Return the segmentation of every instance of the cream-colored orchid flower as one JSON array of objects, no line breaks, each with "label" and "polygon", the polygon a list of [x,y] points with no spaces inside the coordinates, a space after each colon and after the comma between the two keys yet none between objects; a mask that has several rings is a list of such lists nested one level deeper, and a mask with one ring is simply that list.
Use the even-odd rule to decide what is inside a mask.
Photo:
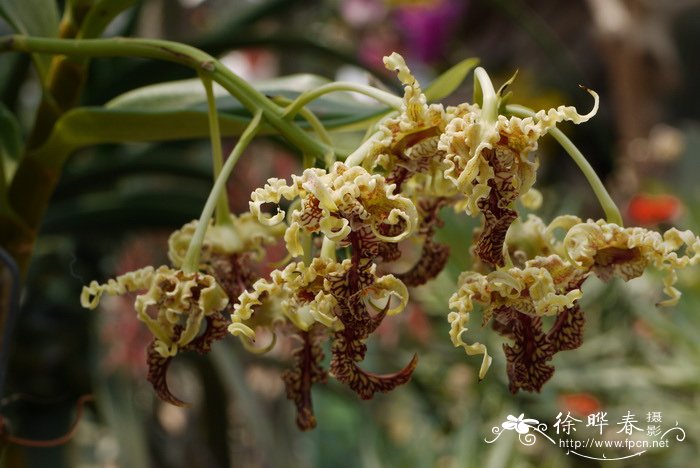
[{"label": "cream-colored orchid flower", "polygon": [[451,119],[440,139],[439,149],[445,152],[447,166],[444,175],[471,198],[469,213],[473,215],[477,213],[475,208],[479,199],[488,196],[488,182],[494,178],[497,186],[505,176],[494,172],[486,166],[494,167],[491,161],[495,157],[509,160],[509,173],[513,176],[512,185],[518,195],[525,194],[532,188],[538,163],[529,159],[530,153],[536,150],[539,138],[558,123],[567,120],[578,124],[587,121],[596,114],[598,107],[598,95],[589,90],[595,101],[593,109],[587,114],[579,114],[574,107],[561,106],[555,109],[543,110],[536,113],[535,118],[506,117],[501,115],[493,122],[485,121],[482,117],[482,109],[476,104],[460,106],[458,114]]},{"label": "cream-colored orchid flower", "polygon": [[524,207],[530,210],[534,211],[538,210],[541,206],[543,201],[543,196],[541,192],[537,189],[531,188],[530,190],[521,195],[520,200]]},{"label": "cream-colored orchid flower", "polygon": [[638,227],[625,228],[601,220],[595,221],[590,220],[572,227],[567,234],[564,243],[567,252],[572,261],[582,268],[590,269],[605,282],[616,275],[626,281],[640,276],[649,265],[663,272],[664,291],[669,298],[658,304],[662,306],[671,306],[677,303],[682,294],[673,286],[677,278],[676,270],[697,264],[700,260],[700,239],[690,231],[682,231],[672,228],[662,235],[657,232]]},{"label": "cream-colored orchid flower", "polygon": [[[399,116],[384,120],[380,126],[385,135],[391,137],[391,141],[395,144],[403,140],[410,135],[416,140],[418,136],[424,138],[431,135],[418,135],[418,133],[444,126],[445,112],[442,104],[434,104],[428,105],[426,97],[422,91],[419,83],[411,73],[402,56],[395,52],[383,59],[386,68],[395,71],[399,79],[404,86],[404,93],[403,102]],[[435,132],[432,136],[439,134]]]},{"label": "cream-colored orchid flower", "polygon": [[159,267],[156,271],[151,266],[122,275],[103,284],[94,281],[88,286],[84,287],[81,296],[81,305],[92,310],[97,307],[103,294],[117,295],[146,290],[146,292],[137,296],[134,304],[139,319],[144,322],[155,337],[155,349],[162,357],[170,357],[176,355],[179,348],[187,345],[200,334],[203,318],[224,310],[228,303],[228,297],[212,276],[196,272],[190,274],[164,266]]},{"label": "cream-colored orchid flower", "polygon": [[376,170],[379,166],[387,175],[387,180],[397,185],[397,190],[406,196],[413,198],[420,195],[435,197],[454,197],[460,193],[443,175],[447,167],[444,161],[446,152],[438,148],[440,136],[445,130],[447,124],[454,116],[451,112],[456,108],[448,108],[447,113],[441,104],[429,104],[418,83],[399,54],[394,53],[383,60],[387,68],[396,72],[404,87],[403,103],[398,115],[391,115],[378,124],[379,131],[373,136],[372,143],[357,152],[361,156],[347,158],[354,164],[361,164],[369,170]]},{"label": "cream-colored orchid flower", "polygon": [[555,236],[555,232],[560,229],[565,233],[572,227],[581,222],[580,218],[570,215],[564,215],[554,218],[547,226],[542,219],[530,213],[525,221],[516,220],[512,225],[507,234],[505,243],[514,262],[520,261],[523,266],[525,261],[540,256],[546,257],[554,254],[566,258],[566,254],[562,240],[560,240]]},{"label": "cream-colored orchid flower", "polygon": [[[366,226],[370,228],[375,237],[385,242],[397,242],[404,239],[413,232],[417,225],[417,210],[409,198],[393,194],[394,186],[387,183],[382,175],[368,173],[362,166],[349,167],[340,162],[336,162],[329,172],[314,168],[305,170],[301,176],[293,175],[291,186],[279,179],[270,179],[265,187],[257,189],[251,196],[250,209],[265,224],[273,225],[281,222],[284,215],[281,211],[269,218],[262,211],[262,206],[269,203],[278,204],[282,198],[292,200],[299,197],[301,202],[298,208],[292,210],[289,227],[285,235],[288,251],[297,257],[303,253],[299,236],[304,232],[308,234],[319,232],[335,242],[343,242],[352,231],[356,231]],[[401,226],[400,232],[391,236],[385,235],[382,231],[393,226]]]},{"label": "cream-colored orchid flower", "polygon": [[397,185],[396,191],[412,198],[418,195],[426,195],[438,197],[451,197],[459,194],[453,184],[445,180],[443,174],[446,168],[444,161],[445,155],[444,151],[438,149],[439,138],[451,117],[445,110],[442,104],[429,104],[416,78],[412,75],[403,58],[396,52],[384,58],[386,68],[396,72],[404,87],[404,93],[402,105],[397,114],[391,114],[377,124],[377,132],[365,141],[345,162],[349,165],[360,165],[371,171],[376,171],[378,167],[385,174],[388,181]]},{"label": "cream-colored orchid flower", "polygon": [[[282,235],[284,231],[283,226],[267,226],[262,224],[250,213],[245,213],[239,216],[230,214],[230,223],[219,225],[214,225],[212,220],[206,232],[202,246],[200,262],[204,264],[210,261],[213,256],[223,256],[240,253],[252,253],[257,261],[264,256],[264,247],[277,241]],[[172,233],[168,241],[168,255],[173,265],[178,268],[182,266],[197,225],[198,221],[194,220]]]},{"label": "cream-colored orchid flower", "polygon": [[[514,206],[517,199],[531,192],[535,180],[538,163],[537,159],[530,159],[530,153],[537,148],[538,139],[558,122],[564,120],[583,122],[592,117],[597,110],[598,96],[591,92],[595,98],[594,108],[589,114],[579,115],[573,107],[563,107],[538,112],[535,118],[526,118],[494,116],[499,101],[494,94],[486,109],[481,109],[477,104],[460,106],[459,111],[463,113],[450,121],[441,137],[438,147],[446,153],[445,159],[447,166],[443,176],[455,184],[467,199],[465,206],[467,213],[474,216],[480,213],[484,215],[484,225],[475,247],[474,252],[481,262],[497,267],[504,266],[503,243],[510,226],[517,216]],[[528,203],[530,197],[526,196],[524,202]],[[481,77],[486,76],[482,69]]]},{"label": "cream-colored orchid flower", "polygon": [[[391,315],[402,312],[408,300],[408,292],[405,285],[393,275],[377,276],[376,265],[372,264],[361,271],[362,288],[353,294],[348,290],[347,277],[353,266],[350,259],[339,262],[323,258],[314,258],[309,266],[301,262],[291,263],[281,270],[272,271],[270,280],[262,279],[253,284],[252,290],[243,292],[234,306],[229,332],[236,336],[243,336],[252,341],[256,340],[256,327],[271,329],[278,323],[289,322],[301,331],[308,331],[315,322],[335,331],[342,330],[343,326],[336,315],[339,298],[351,299],[354,294],[378,308],[386,308],[385,314]],[[399,299],[398,305],[391,307],[391,298]]]},{"label": "cream-colored orchid flower", "polygon": [[479,375],[482,379],[490,365],[491,359],[485,346],[479,343],[466,344],[461,337],[468,329],[469,318],[475,303],[481,304],[483,308],[483,322],[487,323],[495,310],[505,307],[533,317],[544,316],[554,316],[573,306],[582,295],[579,286],[585,278],[586,272],[577,268],[556,255],[546,257],[537,257],[526,262],[524,268],[513,268],[494,271],[486,275],[471,271],[462,272],[458,281],[458,290],[449,298],[449,306],[452,311],[448,316],[451,327],[450,336],[455,347],[462,346],[469,355],[480,354],[484,355]]},{"label": "cream-colored orchid flower", "polygon": [[270,280],[260,279],[253,284],[252,290],[243,292],[234,306],[229,332],[236,336],[243,336],[254,342],[256,337],[255,328],[260,326],[272,330],[277,323],[289,321],[298,329],[306,331],[316,322],[332,329],[337,328],[339,324],[333,310],[337,303],[336,299],[330,294],[325,283],[326,275],[340,271],[345,271],[347,267],[329,259],[315,258],[309,266],[301,262],[288,264],[284,269],[272,271]]}]

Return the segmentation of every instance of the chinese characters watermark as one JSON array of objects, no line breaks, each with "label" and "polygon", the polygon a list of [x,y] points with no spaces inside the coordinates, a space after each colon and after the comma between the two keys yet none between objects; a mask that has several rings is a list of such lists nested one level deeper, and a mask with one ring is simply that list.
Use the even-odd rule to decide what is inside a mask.
[{"label": "chinese characters watermark", "polygon": [[[637,415],[629,410],[615,421],[605,410],[588,414],[585,420],[575,418],[570,412],[558,414],[548,433],[548,425],[535,419],[525,417],[524,413],[518,416],[508,415],[505,421],[499,426],[494,426],[491,431],[496,437],[483,439],[488,443],[494,443],[504,432],[515,431],[521,444],[529,446],[536,444],[539,435],[551,443],[567,450],[566,454],[594,460],[618,460],[640,456],[650,449],[657,448],[669,448],[674,436],[677,443],[685,440],[685,430],[676,423],[670,427],[664,427],[662,413],[658,411],[647,412],[646,417],[640,416],[642,420],[646,419],[648,425],[644,429]],[[630,452],[613,457],[605,455],[605,449]],[[577,432],[578,428],[582,428],[581,433]]]}]

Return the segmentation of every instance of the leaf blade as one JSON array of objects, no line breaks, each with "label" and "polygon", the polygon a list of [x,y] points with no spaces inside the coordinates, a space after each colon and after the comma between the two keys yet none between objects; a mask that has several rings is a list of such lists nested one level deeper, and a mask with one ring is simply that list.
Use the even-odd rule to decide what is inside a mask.
[{"label": "leaf blade", "polygon": [[448,96],[454,92],[461,84],[470,72],[479,64],[479,58],[468,58],[455,65],[442,74],[427,87],[424,92],[429,101],[436,101]]},{"label": "leaf blade", "polygon": [[[57,4],[54,0],[0,0],[0,15],[16,32],[24,35],[44,37],[58,37],[59,27],[59,15]],[[45,77],[49,69],[51,56],[42,54],[32,54],[33,60],[41,77]]]}]

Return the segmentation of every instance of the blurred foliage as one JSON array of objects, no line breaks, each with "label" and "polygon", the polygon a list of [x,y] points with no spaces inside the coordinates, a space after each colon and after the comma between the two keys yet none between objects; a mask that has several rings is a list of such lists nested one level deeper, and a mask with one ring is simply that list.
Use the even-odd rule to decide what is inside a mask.
[{"label": "blurred foliage", "polygon": [[[155,401],[137,359],[107,360],[116,346],[124,346],[138,357],[144,345],[129,323],[136,321],[128,301],[94,314],[79,307],[81,286],[160,259],[166,249],[164,233],[197,217],[210,187],[209,147],[193,135],[179,142],[114,145],[111,138],[81,143],[66,168],[48,210],[25,287],[5,394],[3,417],[12,432],[33,439],[54,438],[67,430],[79,395],[94,393],[97,397],[70,444],[50,449],[13,447],[3,452],[5,466],[65,467],[111,466],[202,467],[225,466],[419,466],[464,467],[596,466],[598,462],[575,457],[545,441],[526,448],[510,432],[490,446],[483,440],[510,415],[523,414],[551,425],[559,412],[578,412],[582,401],[608,413],[612,426],[629,410],[642,418],[650,411],[662,411],[665,428],[676,422],[686,430],[686,440],[628,461],[599,463],[604,466],[694,466],[700,450],[700,315],[700,271],[691,271],[679,278],[683,301],[670,312],[656,309],[656,290],[645,276],[626,285],[589,282],[582,309],[587,312],[586,339],[581,349],[556,356],[556,374],[540,394],[509,394],[502,353],[495,352],[493,368],[482,383],[476,379],[479,361],[450,346],[445,302],[466,266],[475,220],[445,212],[446,224],[439,236],[454,247],[448,269],[433,282],[415,291],[419,301],[383,327],[378,339],[369,343],[368,368],[395,368],[416,351],[421,359],[410,385],[364,403],[336,383],[313,389],[318,428],[310,433],[297,432],[292,404],[286,400],[280,374],[288,364],[275,355],[251,356],[232,340],[217,344],[211,357],[179,356],[169,373],[170,386],[193,406],[182,410]],[[426,83],[453,64],[477,55],[499,84],[520,69],[513,91],[522,103],[541,109],[563,102],[586,107],[588,98],[575,87],[582,82],[602,95],[600,115],[581,128],[565,128],[602,175],[610,180],[623,207],[632,191],[676,195],[683,203],[683,213],[672,222],[680,228],[700,229],[700,193],[694,176],[700,171],[696,43],[700,43],[700,10],[693,1],[660,24],[671,46],[677,81],[662,90],[651,88],[639,108],[653,104],[660,109],[656,123],[668,124],[683,143],[681,151],[637,174],[637,186],[628,186],[620,174],[630,141],[619,138],[620,122],[636,118],[634,109],[621,108],[614,83],[620,70],[604,60],[604,35],[585,2],[500,0],[436,1],[329,0],[322,2],[279,0],[183,1],[147,0],[121,13],[105,34],[151,36],[183,41],[220,56],[246,78],[256,81],[296,73],[311,73],[332,79],[371,73],[371,80],[397,88],[395,80],[379,68],[381,56],[398,49]],[[24,56],[0,54],[0,152],[19,154],[17,132],[26,135],[41,92]],[[82,100],[83,105],[102,105],[125,92],[145,85],[192,78],[190,71],[175,65],[112,57],[93,61]],[[538,186],[544,195],[543,218],[565,213],[597,217],[597,202],[573,164],[550,140],[543,141]],[[300,164],[278,140],[251,146],[228,187],[232,206],[245,210],[250,191],[270,176],[286,176]],[[366,118],[381,110],[372,104],[348,110],[349,102],[324,100],[314,109],[327,119],[361,110]],[[161,103],[187,112],[193,128],[207,124],[203,105],[165,96]],[[224,131],[241,127],[236,102],[220,100]],[[480,340],[496,351],[503,341],[495,332],[475,329]],[[467,82],[449,100],[456,103],[467,100],[472,88]],[[31,27],[41,28],[54,14],[48,9]],[[649,1],[626,2],[647,9]],[[99,316],[108,313],[120,317],[116,322]],[[650,133],[636,135],[651,145]],[[76,135],[85,121],[76,121]],[[0,34],[10,31],[0,22]],[[157,112],[152,100],[147,111]]]}]

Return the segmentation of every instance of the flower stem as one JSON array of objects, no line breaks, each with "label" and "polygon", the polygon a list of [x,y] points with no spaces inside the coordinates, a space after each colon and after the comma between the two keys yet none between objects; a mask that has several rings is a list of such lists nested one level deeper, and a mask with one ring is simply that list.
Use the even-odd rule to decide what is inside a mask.
[{"label": "flower stem", "polygon": [[266,121],[276,129],[292,144],[304,152],[311,154],[322,160],[329,150],[327,146],[311,137],[303,130],[293,123],[282,117],[282,110],[252,86],[205,52],[187,45],[170,41],[134,38],[84,39],[75,40],[46,38],[14,35],[0,37],[0,53],[12,51],[35,53],[45,53],[89,57],[112,57],[116,56],[145,58],[168,61],[182,64],[202,73],[210,73],[212,80],[220,84],[253,115],[258,109],[262,110]]},{"label": "flower stem", "polygon": [[262,109],[255,114],[255,115],[235,146],[222,168],[221,172],[218,176],[210,193],[204,207],[186,254],[182,269],[186,273],[195,273],[199,268],[199,261],[201,249],[208,226],[218,200],[234,167],[244,150],[253,139],[260,125],[262,117]]},{"label": "flower stem", "polygon": [[[60,39],[14,35],[0,37],[0,52],[22,52],[34,54],[50,54],[74,57],[136,57],[174,62],[188,67],[212,79],[223,87],[247,109],[252,115],[261,109],[266,122],[291,144],[302,152],[322,160],[333,149],[314,138],[294,123],[282,118],[282,109],[207,53],[190,46],[176,42],[147,39],[117,38],[101,39]],[[59,143],[58,148],[38,144],[29,148],[16,170],[7,190],[8,205],[16,215],[10,228],[0,230],[0,245],[7,249],[16,260],[24,277],[26,273],[33,245],[44,213],[60,176],[61,170],[67,159],[73,152],[68,143],[71,139],[60,126],[52,129],[51,138],[54,144]],[[4,210],[0,210],[0,218],[9,218]]]},{"label": "flower stem", "polygon": [[[548,131],[566,151],[571,157],[585,176],[605,213],[608,222],[623,226],[623,221],[619,210],[602,182],[586,158],[568,137],[561,130],[553,128]],[[523,118],[530,117],[535,118],[535,112],[527,107],[516,105],[506,105],[506,112],[512,115]]]},{"label": "flower stem", "polygon": [[[213,161],[213,180],[216,181],[221,173],[223,165],[223,154],[221,140],[221,135],[218,116],[211,78],[200,73],[201,80],[206,92],[208,108],[208,113]],[[231,223],[230,212],[226,190],[222,190],[217,201],[215,215],[215,224],[222,225]]]},{"label": "flower stem", "polygon": [[[325,144],[331,149],[324,157],[323,161],[328,169],[330,168],[336,160],[335,152],[333,149],[333,143],[328,131],[320,120],[313,112],[306,108],[301,108],[298,112],[307,122],[316,134],[321,142]],[[275,96],[273,99],[274,102],[281,105],[287,105],[291,103],[291,100],[282,96]],[[307,166],[305,163],[305,168],[312,167],[311,165]],[[315,158],[311,158],[312,162]]]},{"label": "flower stem", "polygon": [[350,91],[359,93],[373,98],[395,109],[400,109],[403,103],[402,98],[370,86],[356,83],[346,82],[335,82],[324,85],[312,90],[307,91],[298,96],[284,111],[282,115],[287,119],[293,118],[299,110],[309,103],[325,94],[340,91]]}]

